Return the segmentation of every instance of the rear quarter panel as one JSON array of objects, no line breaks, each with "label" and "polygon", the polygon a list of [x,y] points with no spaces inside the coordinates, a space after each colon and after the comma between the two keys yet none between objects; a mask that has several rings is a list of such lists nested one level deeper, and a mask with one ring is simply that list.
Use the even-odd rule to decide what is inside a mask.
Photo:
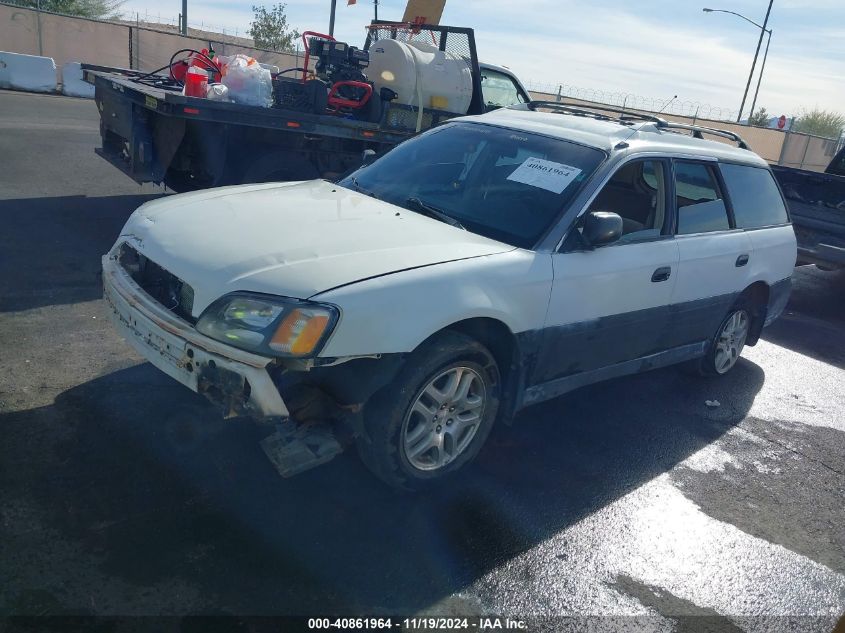
[{"label": "rear quarter panel", "polygon": [[791,278],[796,261],[797,251],[795,234],[791,225],[773,227],[747,231],[753,250],[749,263],[751,267],[751,282],[762,281],[769,286],[769,299],[764,326],[771,324],[784,310],[788,302],[791,289]]},{"label": "rear quarter panel", "polygon": [[791,277],[796,262],[797,250],[795,234],[791,225],[785,225],[774,227],[745,231],[752,244],[752,256],[749,263],[751,267],[750,274],[752,283],[756,281],[763,281],[770,285]]}]

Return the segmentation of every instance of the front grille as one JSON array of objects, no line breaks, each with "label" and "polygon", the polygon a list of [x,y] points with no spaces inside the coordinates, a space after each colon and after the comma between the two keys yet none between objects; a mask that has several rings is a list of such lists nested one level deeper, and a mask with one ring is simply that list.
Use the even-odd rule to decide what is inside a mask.
[{"label": "front grille", "polygon": [[154,262],[124,242],[119,249],[118,263],[149,296],[164,307],[182,318],[192,323],[196,321],[192,316],[194,296],[193,288],[188,284]]}]

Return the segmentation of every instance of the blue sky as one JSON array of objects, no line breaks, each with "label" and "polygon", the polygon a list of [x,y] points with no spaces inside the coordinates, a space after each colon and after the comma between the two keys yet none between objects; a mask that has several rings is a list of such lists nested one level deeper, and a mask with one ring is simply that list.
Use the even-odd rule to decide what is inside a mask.
[{"label": "blue sky", "polygon": [[[732,15],[701,12],[702,6],[737,11],[762,24],[768,2],[764,0],[643,0],[637,3],[608,0],[447,0],[442,23],[475,28],[481,59],[511,67],[526,83],[570,86],[613,93],[630,93],[652,98],[678,97],[677,104],[699,102],[732,111],[738,110],[760,30]],[[775,0],[769,24],[774,33],[758,102],[774,115],[793,115],[815,106],[845,112],[845,0]],[[234,0],[189,0],[189,22],[244,32],[252,18],[251,3]],[[338,0],[336,36],[353,44],[363,43],[364,26],[372,17],[372,0],[359,0],[357,5],[347,7],[346,0]],[[330,0],[287,0],[288,21],[299,30],[327,30]],[[130,0],[124,6],[124,12],[157,15],[173,19],[181,8],[180,0]],[[401,19],[407,0],[380,0],[380,18]]]}]

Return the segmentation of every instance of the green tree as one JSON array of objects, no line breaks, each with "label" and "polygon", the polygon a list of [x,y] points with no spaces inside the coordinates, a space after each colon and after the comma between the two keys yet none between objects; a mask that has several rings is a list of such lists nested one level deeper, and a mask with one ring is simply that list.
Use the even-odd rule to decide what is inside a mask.
[{"label": "green tree", "polygon": [[760,107],[757,111],[750,116],[748,120],[748,124],[754,126],[763,127],[767,127],[771,118],[771,116],[767,111],[765,107]]},{"label": "green tree", "polygon": [[821,109],[817,107],[810,111],[804,110],[794,123],[792,127],[793,131],[816,135],[829,138],[839,138],[845,130],[845,115],[838,113]]},{"label": "green tree", "polygon": [[24,4],[30,7],[61,14],[98,19],[115,19],[119,17],[121,7],[127,0],[28,0]]},{"label": "green tree", "polygon": [[302,35],[295,29],[290,29],[285,12],[286,4],[278,4],[272,6],[269,12],[265,6],[253,6],[254,18],[250,25],[249,34],[254,40],[256,47],[268,49],[275,51],[288,51],[293,50],[293,41]]}]

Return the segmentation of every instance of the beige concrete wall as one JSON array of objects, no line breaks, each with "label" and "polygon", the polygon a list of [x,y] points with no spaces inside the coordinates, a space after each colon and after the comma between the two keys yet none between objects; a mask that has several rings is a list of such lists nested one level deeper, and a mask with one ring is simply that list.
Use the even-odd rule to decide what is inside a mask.
[{"label": "beige concrete wall", "polygon": [[152,71],[167,65],[171,57],[176,51],[185,48],[200,50],[208,47],[208,42],[203,41],[172,34],[140,29],[136,29],[136,37],[133,49],[135,67],[142,70]]},{"label": "beige concrete wall", "polygon": [[[177,50],[185,48],[200,50],[207,47],[208,41],[171,33],[140,28],[130,25],[63,16],[0,4],[0,50],[52,57],[59,69],[67,61],[78,61],[100,65],[153,70],[166,65]],[[299,66],[303,61],[301,56],[258,49],[221,42],[213,42],[217,53],[228,55],[242,53],[283,69]]]},{"label": "beige concrete wall", "polygon": [[0,5],[0,50],[33,55],[40,55],[38,33],[37,12],[4,5]]},{"label": "beige concrete wall", "polygon": [[125,67],[129,66],[129,43],[130,31],[128,27],[105,22],[71,18],[42,12],[40,17],[41,25],[41,37],[43,45],[43,55],[53,58],[59,68],[66,62],[73,61],[99,64],[100,65]]}]

